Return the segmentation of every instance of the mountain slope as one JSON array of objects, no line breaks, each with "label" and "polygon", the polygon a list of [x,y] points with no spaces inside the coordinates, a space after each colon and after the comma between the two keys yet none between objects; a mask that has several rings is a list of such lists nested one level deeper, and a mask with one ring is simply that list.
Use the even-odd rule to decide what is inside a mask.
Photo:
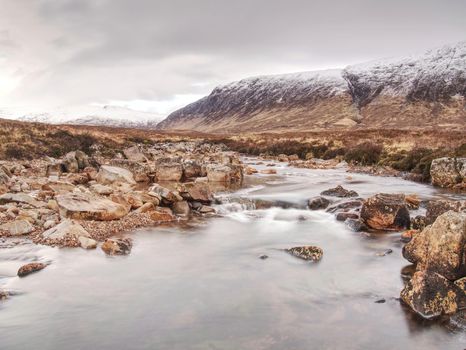
[{"label": "mountain slope", "polygon": [[20,112],[16,111],[13,114],[8,111],[0,111],[0,117],[23,121],[56,124],[85,125],[94,126],[104,126],[134,128],[155,128],[158,123],[164,118],[151,113],[137,111],[122,107],[112,106],[90,106],[73,106],[61,108],[41,113]]},{"label": "mountain slope", "polygon": [[405,58],[370,62],[365,64],[350,66],[342,70],[321,71],[250,78],[215,88],[210,95],[171,114],[157,126],[161,129],[186,129],[216,132],[318,130],[340,128],[432,128],[436,127],[462,128],[466,121],[465,97],[466,93],[466,41],[456,45],[448,46],[427,52],[423,55]]}]

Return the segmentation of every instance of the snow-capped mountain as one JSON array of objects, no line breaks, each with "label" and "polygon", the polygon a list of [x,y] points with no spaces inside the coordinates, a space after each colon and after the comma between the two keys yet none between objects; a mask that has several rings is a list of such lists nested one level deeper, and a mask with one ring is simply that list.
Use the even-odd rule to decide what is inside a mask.
[{"label": "snow-capped mountain", "polygon": [[13,112],[6,110],[0,110],[0,117],[3,118],[15,119],[23,121],[36,122],[55,124],[63,124],[118,127],[137,128],[154,128],[165,117],[147,112],[137,111],[122,107],[114,106],[101,106],[89,105],[87,106],[74,106],[58,108],[50,111],[38,113],[30,112],[23,112],[16,110]]},{"label": "snow-capped mountain", "polygon": [[172,113],[157,126],[161,129],[188,129],[214,132],[263,131],[292,131],[315,130],[338,128],[369,128],[373,127],[406,128],[432,128],[436,127],[459,128],[464,127],[466,120],[465,98],[466,94],[466,41],[456,44],[429,51],[423,54],[400,59],[381,60],[347,67],[341,70],[320,71],[250,78],[215,88],[210,95],[179,110]]}]

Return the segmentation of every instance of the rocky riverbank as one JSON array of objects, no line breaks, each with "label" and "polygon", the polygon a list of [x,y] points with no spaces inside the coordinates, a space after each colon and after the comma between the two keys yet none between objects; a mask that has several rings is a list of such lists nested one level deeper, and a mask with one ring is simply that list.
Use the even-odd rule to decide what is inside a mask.
[{"label": "rocky riverbank", "polygon": [[32,161],[15,162],[7,161],[0,162],[0,236],[27,236],[37,243],[51,245],[94,248],[101,242],[119,233],[133,230],[140,227],[185,219],[191,216],[205,216],[216,214],[211,205],[215,191],[224,190],[241,185],[243,178],[243,167],[237,153],[227,151],[224,146],[197,142],[181,142],[177,143],[162,143],[151,147],[135,146],[126,149],[116,158],[108,159],[97,153],[91,157],[78,150],[67,154],[61,159],[46,158]]}]

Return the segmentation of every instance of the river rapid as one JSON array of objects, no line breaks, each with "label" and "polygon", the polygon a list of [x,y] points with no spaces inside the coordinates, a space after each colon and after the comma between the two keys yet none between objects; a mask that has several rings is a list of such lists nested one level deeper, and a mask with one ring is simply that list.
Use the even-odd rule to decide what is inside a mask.
[{"label": "river rapid", "polygon": [[[439,321],[422,321],[398,301],[403,284],[400,270],[409,263],[401,257],[400,233],[354,233],[325,211],[311,211],[305,208],[306,201],[324,190],[340,184],[364,197],[379,193],[416,193],[421,199],[442,198],[465,198],[429,186],[399,179],[347,173],[345,169],[323,170],[298,169],[276,162],[277,175],[246,175],[245,186],[238,191],[221,194],[216,208],[221,216],[193,220],[141,230],[127,235],[133,238],[134,246],[129,257],[107,257],[101,250],[65,249],[34,245],[26,240],[8,239],[0,242],[0,288],[15,292],[12,297],[0,303],[0,350],[16,350],[34,348],[39,350],[118,349],[254,349],[464,349],[466,345],[466,328],[454,319]],[[287,254],[283,249],[302,245],[318,245],[325,253],[320,263],[310,263]],[[46,269],[24,278],[16,277],[17,268],[30,261],[50,262]],[[256,199],[287,202],[277,207],[256,210],[253,204]],[[244,158],[244,163],[256,163],[258,159]],[[394,252],[380,257],[388,248]],[[268,162],[255,168],[265,169]]]}]

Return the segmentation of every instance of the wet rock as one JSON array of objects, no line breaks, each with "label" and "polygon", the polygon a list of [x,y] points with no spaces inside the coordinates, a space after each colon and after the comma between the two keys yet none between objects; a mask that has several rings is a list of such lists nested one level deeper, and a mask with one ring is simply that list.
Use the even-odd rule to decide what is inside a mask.
[{"label": "wet rock", "polygon": [[263,260],[268,259],[268,256],[264,254],[264,255],[259,256],[260,259]]},{"label": "wet rock", "polygon": [[382,304],[380,303],[385,303],[386,301],[386,300],[382,298],[383,299],[376,300],[375,303]]},{"label": "wet rock", "polygon": [[86,237],[82,236],[79,236],[78,239],[80,246],[84,249],[95,249],[97,246],[97,241],[91,238]]},{"label": "wet rock", "polygon": [[202,214],[215,214],[216,212],[217,211],[213,208],[209,206],[203,205],[199,208],[198,212],[199,211]]},{"label": "wet rock", "polygon": [[246,175],[252,175],[258,173],[258,170],[252,167],[249,166],[245,168],[245,171],[244,171]]},{"label": "wet rock", "polygon": [[177,201],[179,202],[175,202],[172,207],[173,212],[177,215],[184,216],[189,216],[190,212],[190,208],[188,202],[186,201]]},{"label": "wet rock", "polygon": [[413,230],[408,230],[402,233],[400,239],[402,242],[407,243],[411,241],[413,237],[419,233],[420,233],[420,231],[416,229],[411,229]]},{"label": "wet rock", "polygon": [[414,194],[409,194],[411,195],[406,195],[405,198],[406,205],[408,209],[413,210],[418,209],[420,206],[421,201],[418,197],[418,196]]},{"label": "wet rock", "polygon": [[156,222],[170,222],[176,220],[176,219],[173,214],[170,213],[166,211],[159,210],[155,210],[150,212],[149,213],[150,219]]},{"label": "wet rock", "polygon": [[0,289],[0,301],[3,300],[7,299],[9,297],[9,293],[6,291]]},{"label": "wet rock", "polygon": [[211,203],[213,199],[213,195],[208,184],[204,183],[196,183],[187,188],[187,192],[191,201],[195,201],[206,204],[210,204]]},{"label": "wet rock", "polygon": [[351,230],[355,232],[358,232],[367,230],[369,228],[359,219],[354,219],[348,218],[350,219],[345,220],[345,225]]},{"label": "wet rock", "polygon": [[382,257],[390,254],[394,252],[393,251],[392,249],[388,249],[386,250],[381,252],[377,252],[376,255],[377,256]]},{"label": "wet rock", "polygon": [[403,247],[403,256],[412,263],[416,263],[419,269],[428,270],[438,273],[451,280],[455,280],[466,276],[465,248],[466,240],[466,213],[459,213],[450,211],[441,215],[437,219],[431,226],[427,226],[421,233],[416,234],[410,242]]},{"label": "wet rock", "polygon": [[358,208],[362,206],[363,202],[361,199],[356,199],[352,200],[346,200],[333,204],[325,210],[332,213],[339,211],[345,211],[350,209],[357,210]]},{"label": "wet rock", "polygon": [[460,211],[461,205],[460,201],[442,200],[433,200],[427,202],[426,209],[426,224],[429,225],[433,223],[437,218],[439,216],[448,211],[452,210],[458,212]]},{"label": "wet rock", "polygon": [[31,223],[26,220],[17,219],[17,220],[0,225],[0,231],[4,231],[6,232],[11,236],[16,236],[28,234],[34,231],[35,229]]},{"label": "wet rock", "polygon": [[443,187],[452,187],[462,183],[466,183],[466,158],[453,158],[445,157],[443,158],[434,159],[431,164],[430,173],[432,180],[432,184],[436,186]]},{"label": "wet rock", "polygon": [[425,216],[419,215],[411,219],[411,228],[417,230],[423,230],[427,225],[427,219]]},{"label": "wet rock", "polygon": [[61,216],[73,219],[84,220],[91,220],[104,221],[120,219],[121,218],[128,214],[128,209],[123,206],[108,199],[89,194],[79,193],[75,194],[70,194],[60,195],[56,197],[57,202]]},{"label": "wet rock", "polygon": [[35,262],[37,263],[31,263],[24,265],[18,269],[17,275],[20,277],[23,277],[35,272],[39,271],[45,268],[47,265],[43,263],[39,263]]},{"label": "wet rock", "polygon": [[160,197],[165,203],[170,204],[183,199],[178,194],[165,187],[159,185],[159,184],[155,184],[149,188],[148,193],[150,195],[155,195]]},{"label": "wet rock", "polygon": [[410,219],[409,212],[406,206],[403,195],[389,194],[378,194],[367,199],[363,204],[361,211],[361,218],[365,224],[371,228],[379,230],[401,230],[410,227]]},{"label": "wet rock", "polygon": [[126,255],[130,253],[132,248],[132,240],[128,238],[123,238],[115,239],[117,238],[113,238],[111,239],[106,239],[102,245],[101,248],[107,255]]},{"label": "wet rock", "polygon": [[324,197],[318,196],[310,199],[309,199],[308,203],[308,207],[310,210],[314,210],[325,209],[329,206],[330,202],[329,200]]},{"label": "wet rock", "polygon": [[359,219],[359,215],[357,213],[349,212],[340,212],[336,214],[336,220],[339,221],[345,221],[348,219]]},{"label": "wet rock", "polygon": [[295,247],[288,249],[286,249],[287,252],[299,258],[306,260],[311,260],[315,262],[320,261],[323,255],[323,250],[320,248],[316,246],[304,246],[300,247]]},{"label": "wet rock", "polygon": [[432,271],[426,270],[422,270],[415,273],[400,294],[401,300],[417,313],[425,318],[431,318],[443,315],[449,315],[454,313],[460,309],[466,307],[466,295],[462,289],[457,285],[441,275]]},{"label": "wet rock", "polygon": [[337,186],[337,187],[326,190],[322,192],[321,193],[322,196],[328,196],[344,198],[349,197],[357,197],[358,193],[352,190],[348,190],[344,188],[340,185]]}]

